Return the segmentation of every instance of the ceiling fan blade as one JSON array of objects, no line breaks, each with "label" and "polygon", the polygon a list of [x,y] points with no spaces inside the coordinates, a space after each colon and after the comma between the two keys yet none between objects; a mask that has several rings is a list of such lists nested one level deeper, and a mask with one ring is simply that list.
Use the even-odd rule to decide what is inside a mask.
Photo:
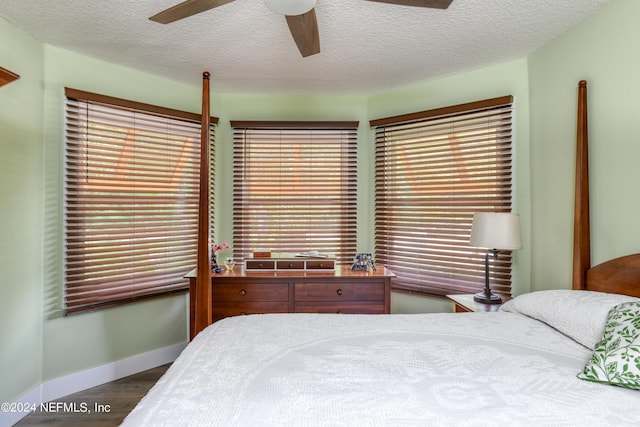
[{"label": "ceiling fan blade", "polygon": [[234,1],[235,0],[187,0],[148,18],[152,21],[165,24],[170,23],[185,18]]},{"label": "ceiling fan blade", "polygon": [[320,53],[320,47],[319,34],[316,16],[315,9],[311,9],[310,11],[300,15],[290,16],[285,16],[291,33],[302,56],[305,57]]},{"label": "ceiling fan blade", "polygon": [[406,6],[411,6],[442,9],[447,9],[453,0],[368,0],[371,1],[376,1],[378,2],[394,4]]}]

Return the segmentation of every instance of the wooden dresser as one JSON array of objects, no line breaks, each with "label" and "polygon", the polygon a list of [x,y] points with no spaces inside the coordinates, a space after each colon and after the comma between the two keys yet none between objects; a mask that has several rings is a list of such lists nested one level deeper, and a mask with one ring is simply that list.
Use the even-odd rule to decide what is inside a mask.
[{"label": "wooden dresser", "polygon": [[[359,271],[352,271],[349,265],[337,265],[333,271],[288,271],[248,272],[241,266],[237,266],[231,271],[211,274],[213,322],[234,315],[265,313],[345,313],[378,314],[390,313],[390,285],[394,274],[384,267],[378,266],[373,272]],[[194,307],[195,271],[189,274],[191,294],[190,303]]]}]

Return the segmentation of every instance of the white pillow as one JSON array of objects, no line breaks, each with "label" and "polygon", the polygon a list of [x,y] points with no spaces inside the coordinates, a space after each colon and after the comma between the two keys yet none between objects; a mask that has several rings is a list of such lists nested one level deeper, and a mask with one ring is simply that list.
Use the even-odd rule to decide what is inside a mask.
[{"label": "white pillow", "polygon": [[564,289],[540,291],[524,294],[506,302],[501,306],[501,310],[511,312],[519,313],[541,321],[575,340],[589,349],[594,350],[596,345],[602,338],[609,311],[618,304],[635,301],[640,301],[640,299],[623,295],[581,290],[568,290]]}]

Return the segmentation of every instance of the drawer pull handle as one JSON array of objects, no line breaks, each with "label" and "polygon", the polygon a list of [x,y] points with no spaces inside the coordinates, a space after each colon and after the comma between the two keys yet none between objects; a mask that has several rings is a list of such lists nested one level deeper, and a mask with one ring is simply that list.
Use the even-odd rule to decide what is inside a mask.
[{"label": "drawer pull handle", "polygon": [[343,290],[339,288],[336,293],[341,296],[343,294]]},{"label": "drawer pull handle", "polygon": [[240,295],[245,296],[247,292],[247,291],[243,289],[244,290],[240,290]]},{"label": "drawer pull handle", "polygon": [[324,266],[321,262],[319,265],[319,268],[324,268]]},{"label": "drawer pull handle", "polygon": [[263,264],[261,263],[259,263],[258,266],[258,268],[263,268]]},{"label": "drawer pull handle", "polygon": [[291,264],[290,262],[288,265],[289,268],[292,268],[293,266],[292,262]]}]

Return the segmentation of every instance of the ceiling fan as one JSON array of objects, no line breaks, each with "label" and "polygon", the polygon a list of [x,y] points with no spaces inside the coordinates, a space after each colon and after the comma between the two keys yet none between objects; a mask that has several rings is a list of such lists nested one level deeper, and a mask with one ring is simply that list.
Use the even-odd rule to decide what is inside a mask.
[{"label": "ceiling fan", "polygon": [[[306,57],[320,52],[320,45],[318,28],[314,6],[316,0],[263,0],[268,8],[275,12],[285,16],[289,29],[302,56]],[[218,7],[235,0],[187,0],[148,18],[152,21],[166,24]],[[453,0],[368,0],[379,2],[407,6],[443,9],[447,9]]]}]

